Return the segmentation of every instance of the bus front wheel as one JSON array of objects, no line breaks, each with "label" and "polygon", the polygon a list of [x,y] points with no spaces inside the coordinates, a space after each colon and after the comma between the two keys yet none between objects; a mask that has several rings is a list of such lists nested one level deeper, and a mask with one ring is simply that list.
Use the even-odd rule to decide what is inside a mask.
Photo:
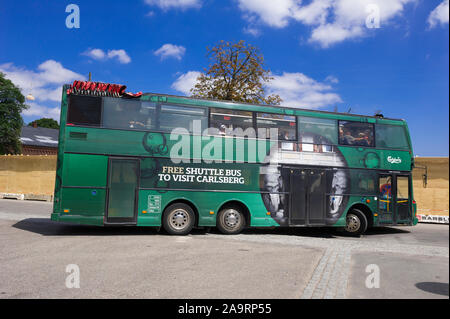
[{"label": "bus front wheel", "polygon": [[163,219],[163,226],[166,231],[170,234],[175,235],[188,235],[194,226],[195,222],[195,214],[190,206],[182,203],[177,203],[173,204],[166,208]]},{"label": "bus front wheel", "polygon": [[364,233],[367,229],[368,225],[368,222],[366,217],[363,212],[357,209],[352,209],[351,211],[347,213],[345,230],[348,234],[355,235],[360,235]]},{"label": "bus front wheel", "polygon": [[217,226],[220,231],[224,234],[237,234],[241,232],[244,228],[246,224],[245,216],[242,211],[241,207],[232,206],[226,207],[219,211],[217,218]]}]

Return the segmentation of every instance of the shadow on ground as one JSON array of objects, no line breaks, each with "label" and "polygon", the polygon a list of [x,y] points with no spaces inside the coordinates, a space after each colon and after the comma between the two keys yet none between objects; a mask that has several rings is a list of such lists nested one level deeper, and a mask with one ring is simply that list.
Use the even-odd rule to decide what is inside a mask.
[{"label": "shadow on ground", "polygon": [[388,227],[384,226],[386,227],[374,227],[370,228],[365,232],[364,236],[387,235],[385,234],[395,234],[410,233],[409,228],[398,228]]},{"label": "shadow on ground", "polygon": [[[168,235],[164,230],[153,227],[121,226],[110,226],[106,227],[70,224],[59,222],[55,222],[45,218],[28,218],[15,223],[13,227],[19,229],[35,233],[46,236],[101,236],[124,235],[128,236],[153,235]],[[327,238],[346,237],[346,234],[337,228],[329,227],[318,227],[314,228],[306,227],[294,227],[290,228],[250,228],[243,231],[243,234],[248,236],[265,234],[272,235],[293,235],[306,237],[323,238]],[[382,228],[375,228],[368,230],[364,236],[369,236],[387,234],[409,233],[409,231],[396,228],[384,227]],[[206,233],[221,234],[216,228],[203,228],[199,229],[194,229],[190,235],[205,235]]]},{"label": "shadow on ground", "polygon": [[430,282],[420,282],[415,285],[417,288],[430,293],[446,296],[449,296],[449,285],[448,283]]}]

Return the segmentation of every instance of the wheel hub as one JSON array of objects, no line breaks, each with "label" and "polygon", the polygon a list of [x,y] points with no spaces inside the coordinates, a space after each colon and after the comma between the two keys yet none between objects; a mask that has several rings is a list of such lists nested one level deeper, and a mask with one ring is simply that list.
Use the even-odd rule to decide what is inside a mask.
[{"label": "wheel hub", "polygon": [[172,227],[178,230],[185,228],[189,221],[189,214],[184,210],[180,209],[173,212],[171,217],[170,220]]},{"label": "wheel hub", "polygon": [[230,209],[225,212],[224,217],[225,223],[228,227],[232,228],[239,224],[239,215],[237,211],[233,209]]},{"label": "wheel hub", "polygon": [[349,232],[357,232],[361,226],[361,223],[359,219],[356,215],[350,214],[347,216],[346,225],[346,230]]}]

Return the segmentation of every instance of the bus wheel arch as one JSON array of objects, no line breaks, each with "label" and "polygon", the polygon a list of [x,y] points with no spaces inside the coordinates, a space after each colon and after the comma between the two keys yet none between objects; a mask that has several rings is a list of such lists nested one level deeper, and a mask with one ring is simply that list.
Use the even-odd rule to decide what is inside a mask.
[{"label": "bus wheel arch", "polygon": [[373,227],[374,221],[374,217],[372,212],[370,208],[366,205],[361,203],[357,203],[357,204],[352,205],[348,211],[349,212],[350,212],[354,209],[358,209],[359,210],[364,214],[366,218],[368,223],[367,227],[368,229]]},{"label": "bus wheel arch", "polygon": [[369,227],[369,225],[373,225],[373,221],[372,214],[370,210],[367,206],[359,204],[351,206],[346,215],[346,225],[344,229],[348,234],[353,235],[362,235]]},{"label": "bus wheel arch", "polygon": [[[251,217],[250,212],[247,206],[243,203],[237,200],[231,200],[222,204],[218,210],[216,224],[217,228],[224,234],[237,234],[250,225]],[[224,214],[228,214],[237,215],[243,215],[244,219],[243,218],[243,223],[238,224],[235,229],[227,227],[225,220],[221,219],[225,218]]]}]

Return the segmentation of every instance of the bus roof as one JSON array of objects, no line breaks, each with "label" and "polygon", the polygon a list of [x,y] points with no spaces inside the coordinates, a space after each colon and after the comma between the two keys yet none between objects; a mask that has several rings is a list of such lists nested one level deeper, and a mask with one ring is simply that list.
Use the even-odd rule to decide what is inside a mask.
[{"label": "bus roof", "polygon": [[[140,100],[145,101],[175,103],[209,107],[228,108],[245,110],[249,111],[272,112],[274,113],[281,112],[286,115],[301,115],[308,116],[321,115],[326,118],[341,119],[368,118],[376,120],[376,122],[381,123],[402,125],[407,123],[404,119],[389,118],[382,116],[372,115],[374,116],[367,115],[319,110],[272,105],[245,103],[247,102],[238,102],[222,100],[202,98],[156,93],[143,93],[139,98]],[[70,87],[70,83],[64,86],[66,88]]]},{"label": "bus roof", "polygon": [[[405,119],[389,118],[382,116],[372,115],[374,116],[367,115],[346,113],[340,112],[333,112],[329,111],[308,109],[302,108],[272,105],[259,104],[255,104],[244,102],[239,102],[223,100],[212,99],[182,96],[176,95],[156,93],[145,93],[141,96],[146,97],[163,97],[186,100],[193,101],[201,101],[203,106],[216,107],[226,107],[232,106],[232,108],[241,106],[250,107],[259,107],[270,108],[274,111],[278,109],[279,110],[289,110],[289,112],[296,111],[301,111],[311,113],[326,114],[330,114],[345,117],[349,116],[356,117],[371,118],[383,121],[384,120],[398,121],[405,122]],[[170,103],[170,100],[166,101]]]}]

